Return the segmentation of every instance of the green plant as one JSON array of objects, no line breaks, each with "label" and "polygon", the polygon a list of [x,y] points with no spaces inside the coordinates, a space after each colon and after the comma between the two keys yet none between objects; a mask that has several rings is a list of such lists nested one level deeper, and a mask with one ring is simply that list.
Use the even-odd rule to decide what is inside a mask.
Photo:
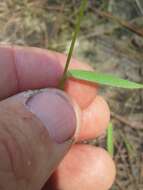
[{"label": "green plant", "polygon": [[111,156],[113,157],[114,153],[114,145],[113,132],[113,126],[111,122],[110,121],[107,131],[107,149]]},{"label": "green plant", "polygon": [[59,86],[62,90],[64,86],[64,83],[67,77],[67,73],[70,62],[72,55],[73,51],[77,36],[80,30],[80,24],[84,14],[84,10],[85,10],[87,4],[87,0],[82,0],[81,7],[80,5],[79,15],[77,17],[77,23],[75,28],[75,32],[74,32],[71,44],[68,55],[66,63],[64,70],[63,75],[60,82]]},{"label": "green plant", "polygon": [[124,88],[129,89],[138,89],[143,88],[143,85],[141,84],[140,84],[133,82],[127,80],[121,79],[113,75],[100,73],[90,71],[76,70],[70,70],[69,72],[68,70],[67,77],[71,77],[76,78],[81,80],[85,80],[90,82],[97,83],[102,85],[106,85],[114,87]]},{"label": "green plant", "polygon": [[[80,24],[83,17],[84,13],[88,0],[82,0],[81,7],[80,5],[79,13],[77,17],[77,22],[73,36],[67,59],[64,71],[59,86],[60,89],[63,89],[64,87],[65,80],[69,77],[78,79],[86,81],[90,81],[90,82],[99,84],[104,85],[106,85],[114,87],[130,89],[141,89],[143,88],[143,84],[140,84],[133,82],[127,80],[121,79],[115,76],[107,74],[93,72],[93,71],[74,70],[69,70],[68,72],[68,69],[73,51],[76,39],[80,29]],[[107,149],[112,156],[113,156],[114,151],[113,140],[113,127],[111,123],[110,123],[108,128],[107,131]]]}]

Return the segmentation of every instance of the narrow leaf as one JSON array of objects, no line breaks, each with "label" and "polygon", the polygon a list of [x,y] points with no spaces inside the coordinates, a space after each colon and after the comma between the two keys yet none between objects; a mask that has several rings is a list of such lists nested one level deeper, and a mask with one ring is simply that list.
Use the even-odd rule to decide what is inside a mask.
[{"label": "narrow leaf", "polygon": [[108,152],[111,154],[112,158],[114,154],[114,148],[113,135],[113,126],[111,122],[110,121],[107,131],[107,148]]},{"label": "narrow leaf", "polygon": [[88,81],[95,83],[101,84],[102,85],[106,85],[114,87],[122,88],[133,89],[139,89],[143,88],[143,84],[141,84],[133,82],[123,79],[121,79],[113,75],[109,74],[97,73],[93,71],[74,70],[70,70],[69,72],[68,70],[68,77],[72,77],[78,79]]}]

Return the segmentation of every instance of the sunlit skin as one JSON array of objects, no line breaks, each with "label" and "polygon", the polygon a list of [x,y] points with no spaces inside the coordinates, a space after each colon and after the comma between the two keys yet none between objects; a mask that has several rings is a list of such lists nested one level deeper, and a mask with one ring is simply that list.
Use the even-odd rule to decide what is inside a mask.
[{"label": "sunlit skin", "polygon": [[[54,190],[59,190],[59,186],[63,190],[72,190],[76,189],[81,190],[106,190],[110,188],[114,178],[115,174],[115,168],[114,164],[109,155],[106,151],[101,148],[97,148],[87,145],[75,145],[71,150],[52,177],[46,185],[50,187],[49,188],[43,190],[49,190],[53,189]],[[54,181],[58,182],[55,185]]]},{"label": "sunlit skin", "polygon": [[[0,47],[0,57],[1,61],[0,68],[0,99],[2,100],[19,92],[31,89],[44,88],[48,87],[57,88],[61,77],[66,59],[66,56],[61,54],[35,48],[5,47]],[[51,179],[50,182],[52,181],[52,187],[48,182],[44,189],[45,190],[72,190],[76,189],[80,190],[105,190],[109,189],[113,182],[115,177],[115,166],[111,158],[106,151],[100,148],[91,147],[90,145],[82,145],[78,144],[73,146]],[[110,118],[110,114],[108,106],[104,99],[98,95],[98,85],[73,79],[69,79],[65,85],[65,91],[77,103],[80,114],[80,132],[78,135],[77,142],[86,139],[94,138],[103,134],[107,127]],[[70,67],[76,69],[92,70],[89,66],[72,59]],[[9,77],[7,80],[5,71]]]}]

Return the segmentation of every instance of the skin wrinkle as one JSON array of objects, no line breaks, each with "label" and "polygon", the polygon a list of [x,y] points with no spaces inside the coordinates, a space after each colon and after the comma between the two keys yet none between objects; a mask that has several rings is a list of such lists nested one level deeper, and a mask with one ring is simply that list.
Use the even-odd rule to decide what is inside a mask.
[{"label": "skin wrinkle", "polygon": [[1,170],[0,173],[3,173],[1,174],[7,176],[8,173],[11,173],[14,178],[13,182],[14,181],[15,182],[15,186],[17,186],[18,187],[21,182],[24,183],[24,184],[27,188],[29,183],[28,180],[24,177],[25,178],[20,177],[22,178],[17,178],[16,173],[14,170],[14,167],[13,160],[9,145],[7,144],[8,143],[3,141],[2,144],[5,148],[9,156],[9,160],[10,160],[12,168],[11,166],[11,170],[7,171]]},{"label": "skin wrinkle", "polygon": [[0,140],[0,142],[3,146],[7,152],[9,156],[9,158],[11,169],[8,171],[12,171],[10,172],[13,173],[15,177],[16,177],[14,169],[14,166],[12,157],[10,149],[8,143],[3,140]]},{"label": "skin wrinkle", "polygon": [[17,92],[20,92],[20,80],[19,82],[20,78],[18,72],[16,61],[15,55],[16,51],[15,53],[15,48],[13,47],[11,47],[12,57],[12,61],[11,61],[13,65],[14,70],[15,74],[14,72],[15,76],[17,85],[16,88],[17,88]]},{"label": "skin wrinkle", "polygon": [[[3,139],[3,142],[2,142],[7,151],[7,153],[8,153],[11,165],[11,172],[14,176],[15,180],[16,183],[17,181],[17,185],[22,179],[23,182],[23,179],[28,186],[29,182],[28,178],[26,178],[25,174],[24,176],[22,175],[20,176],[18,171],[16,167],[19,164],[15,161],[17,161],[16,156],[14,151],[11,151],[15,149],[18,154],[18,156],[20,156],[20,158],[18,158],[19,163],[20,161],[20,166],[22,168],[24,168],[23,164],[21,164],[22,163],[24,163],[24,158],[23,154],[22,149],[18,143],[17,142],[17,141],[14,136],[11,132],[7,127],[4,127],[4,130],[9,137],[9,142],[5,142]],[[14,145],[12,148],[11,145]],[[19,169],[19,166],[18,167]]]},{"label": "skin wrinkle", "polygon": [[12,138],[11,134],[9,132],[6,128],[5,123],[1,122],[1,126],[0,124],[1,128],[0,127],[1,130],[0,142],[2,142],[2,144],[5,148],[6,149],[9,156],[10,164],[12,173],[13,173],[16,178],[14,166],[12,153],[8,144],[8,142],[7,142],[3,139],[1,139],[3,136],[9,137],[7,139],[11,140]]},{"label": "skin wrinkle", "polygon": [[[3,170],[0,169],[0,175],[4,176],[2,175],[9,176],[11,174],[14,178],[13,182],[14,181],[15,182],[14,186],[17,187],[21,186],[20,185],[20,184],[24,184],[24,186],[25,188],[23,189],[27,189],[28,188],[30,181],[26,179],[28,178],[23,177],[17,178],[16,173],[17,172],[15,172],[13,167],[14,167],[12,155],[10,149],[10,148],[7,142],[3,141],[3,143],[1,140],[2,144],[6,150],[7,151],[11,166],[11,168],[8,172],[8,169],[7,171]],[[0,190],[7,190],[3,187],[2,189],[2,186],[0,186]],[[16,190],[15,188],[14,190]],[[10,184],[10,181],[9,182]],[[5,187],[5,184],[4,185]]]},{"label": "skin wrinkle", "polygon": [[[26,156],[27,158],[28,156],[29,160],[32,160],[32,156],[31,152],[32,148],[29,147],[31,147],[29,143],[28,144],[28,139],[27,137],[25,141],[25,136],[27,135],[23,135],[20,131],[22,130],[17,130],[21,128],[19,128],[17,129],[15,134],[11,134],[13,133],[7,128],[7,129],[9,132],[9,133],[15,142],[16,146],[17,144],[16,153],[18,149],[20,157],[20,163],[23,163],[20,167],[23,165],[23,168],[25,168],[25,164],[24,160],[25,162],[24,156],[25,158],[25,152],[27,153]],[[21,144],[17,142],[19,140],[16,140],[15,135],[16,135],[22,139],[24,139],[24,141],[26,142],[26,146],[27,147],[23,146],[22,142]],[[19,170],[19,166],[17,169],[15,166],[15,174],[17,174],[16,178],[17,176],[17,180],[18,179],[22,177],[24,177],[24,178],[28,176],[25,175],[23,176],[19,174],[21,173],[17,172]],[[31,151],[28,151],[29,150]],[[14,157],[13,158],[14,160]],[[15,165],[16,167],[16,164]]]},{"label": "skin wrinkle", "polygon": [[[10,156],[9,153],[7,145],[7,143],[5,143],[5,141],[1,139],[0,140],[0,145],[5,149],[8,154]],[[3,172],[7,172],[5,173],[11,172],[12,168],[12,167],[11,168],[7,170],[5,169],[1,169],[0,167],[0,173]],[[11,159],[9,159],[10,163],[10,167],[11,165],[12,166]],[[9,158],[11,157],[8,157],[8,159]]]},{"label": "skin wrinkle", "polygon": [[[28,152],[31,152],[27,150],[33,150],[29,147],[31,147],[30,144],[29,142],[28,144],[29,141],[25,134],[23,134],[22,130],[19,128],[17,128],[18,136],[21,136],[21,139],[23,135],[24,139],[26,139],[26,145],[29,145],[27,146],[26,147],[27,152],[26,150],[27,154],[28,155],[29,155]],[[18,144],[15,138],[14,139],[14,135],[12,135],[12,136],[15,141],[15,142],[17,145],[19,151],[20,159],[21,160],[24,166],[24,164],[24,156],[23,156],[25,152],[25,150],[23,150],[22,145]],[[19,173],[16,177],[18,178],[16,179],[19,179],[23,177],[25,178],[25,176],[20,176]],[[15,174],[17,174],[16,167],[15,168]],[[25,167],[23,166],[23,168]],[[10,134],[10,131],[9,132]],[[16,150],[17,152],[17,149]],[[13,165],[14,167],[14,164]]]},{"label": "skin wrinkle", "polygon": [[[33,150],[28,147],[30,147],[28,144],[27,138],[25,141],[25,136],[27,135],[23,135],[23,131],[21,134],[21,130],[22,129],[18,128],[15,130],[12,129],[13,123],[11,123],[11,127],[9,129],[7,125],[8,125],[7,121],[8,119],[8,111],[4,110],[3,113],[4,114],[6,118],[6,122],[0,121],[0,126],[1,134],[0,138],[6,137],[4,138],[9,140],[5,142],[5,141],[0,139],[2,143],[2,144],[5,148],[6,149],[9,156],[10,163],[11,168],[11,172],[13,175],[17,184],[20,184],[22,181],[28,188],[30,181],[30,175],[26,175],[28,174],[27,171],[25,171],[23,170],[25,167],[26,162],[24,162],[24,160],[25,156],[29,158],[29,161],[30,159],[32,164],[33,162],[32,157],[29,155],[32,155],[31,150]],[[14,137],[16,137],[23,139],[23,137],[25,142],[26,140],[26,147],[21,143],[17,143],[20,141]],[[23,168],[22,170],[23,172],[21,173],[21,168]],[[28,150],[29,149],[29,152]]]}]

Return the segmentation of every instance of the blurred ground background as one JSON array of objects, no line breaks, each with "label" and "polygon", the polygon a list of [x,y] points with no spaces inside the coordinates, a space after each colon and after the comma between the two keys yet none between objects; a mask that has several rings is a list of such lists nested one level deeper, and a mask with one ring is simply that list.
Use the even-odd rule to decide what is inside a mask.
[{"label": "blurred ground background", "polygon": [[[86,14],[81,26],[81,31],[77,41],[74,53],[74,56],[81,60],[90,64],[99,71],[103,71],[109,73],[113,73],[124,78],[143,83],[143,0],[89,0],[89,4],[87,9]],[[81,0],[0,0],[0,42],[6,44],[14,44],[46,48],[62,52],[67,52],[71,41],[71,33],[73,32],[75,23],[75,17]],[[115,183],[112,188],[112,190],[143,190],[143,91],[139,90],[130,91],[126,90],[107,88],[103,88],[100,93],[106,98],[112,111],[112,119],[114,126],[115,152],[114,158],[117,166],[117,177]],[[93,144],[98,144],[105,147],[105,138],[103,136],[97,140],[92,141]]]}]

